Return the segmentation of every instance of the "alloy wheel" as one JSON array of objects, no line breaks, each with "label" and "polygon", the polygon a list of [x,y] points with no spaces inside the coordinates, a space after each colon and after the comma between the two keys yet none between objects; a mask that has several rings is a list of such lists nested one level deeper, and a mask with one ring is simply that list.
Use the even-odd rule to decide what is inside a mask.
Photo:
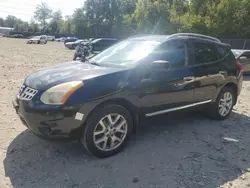
[{"label": "alloy wheel", "polygon": [[229,92],[225,92],[222,96],[219,102],[219,114],[222,116],[226,116],[230,111],[232,107],[233,103],[233,97],[231,93]]},{"label": "alloy wheel", "polygon": [[108,114],[99,121],[96,126],[93,133],[93,138],[95,146],[99,149],[103,151],[111,151],[115,149],[121,145],[124,141],[127,135],[128,131],[128,127],[127,122],[123,116],[118,114]]}]

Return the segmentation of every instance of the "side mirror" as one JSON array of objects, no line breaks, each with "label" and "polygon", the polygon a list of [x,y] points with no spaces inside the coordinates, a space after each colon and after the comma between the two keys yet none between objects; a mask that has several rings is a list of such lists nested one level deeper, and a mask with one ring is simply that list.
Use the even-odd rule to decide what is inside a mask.
[{"label": "side mirror", "polygon": [[240,60],[244,60],[244,61],[248,60],[246,56],[242,56],[238,59]]},{"label": "side mirror", "polygon": [[167,70],[169,67],[169,62],[164,60],[156,60],[158,61],[154,61],[151,66],[152,66],[152,69],[155,70]]}]

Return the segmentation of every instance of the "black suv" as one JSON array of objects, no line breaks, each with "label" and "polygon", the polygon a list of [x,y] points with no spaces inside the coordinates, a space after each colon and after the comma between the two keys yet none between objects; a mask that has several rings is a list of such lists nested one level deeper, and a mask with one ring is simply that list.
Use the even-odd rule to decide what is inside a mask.
[{"label": "black suv", "polygon": [[43,69],[28,76],[25,80],[13,104],[23,123],[36,135],[47,138],[66,138],[71,137],[80,139],[87,151],[98,157],[107,157],[119,152],[125,145],[131,135],[133,129],[137,126],[139,117],[148,117],[198,106],[203,107],[212,118],[220,120],[226,119],[230,114],[242,87],[242,65],[237,62],[228,45],[221,43],[218,39],[202,35],[181,33],[167,36],[142,36],[132,37],[116,44],[85,62],[78,61],[65,63],[49,68]]}]

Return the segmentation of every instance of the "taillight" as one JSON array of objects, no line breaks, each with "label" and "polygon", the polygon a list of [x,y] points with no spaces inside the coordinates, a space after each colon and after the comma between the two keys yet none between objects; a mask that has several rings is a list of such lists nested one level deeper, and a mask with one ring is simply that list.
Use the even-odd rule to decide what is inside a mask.
[{"label": "taillight", "polygon": [[243,71],[243,66],[237,59],[236,63],[237,67],[241,70],[239,71]]}]

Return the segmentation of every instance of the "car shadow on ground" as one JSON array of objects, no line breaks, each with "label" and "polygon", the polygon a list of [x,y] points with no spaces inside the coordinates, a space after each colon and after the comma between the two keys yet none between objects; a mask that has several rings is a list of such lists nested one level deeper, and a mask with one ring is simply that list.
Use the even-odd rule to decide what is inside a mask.
[{"label": "car shadow on ground", "polygon": [[106,188],[141,187],[145,188],[168,187],[172,188],[183,187],[197,188],[202,187],[218,187],[241,176],[249,166],[250,140],[250,117],[234,112],[230,118],[224,121],[214,121],[195,113],[180,112],[148,119],[133,137],[124,151],[112,157],[104,159],[99,159],[85,155],[80,142],[53,142],[42,140],[38,138],[28,131],[25,131],[18,135],[10,144],[4,162],[5,176],[10,178],[11,183],[14,188],[48,187],[101,188]]}]

